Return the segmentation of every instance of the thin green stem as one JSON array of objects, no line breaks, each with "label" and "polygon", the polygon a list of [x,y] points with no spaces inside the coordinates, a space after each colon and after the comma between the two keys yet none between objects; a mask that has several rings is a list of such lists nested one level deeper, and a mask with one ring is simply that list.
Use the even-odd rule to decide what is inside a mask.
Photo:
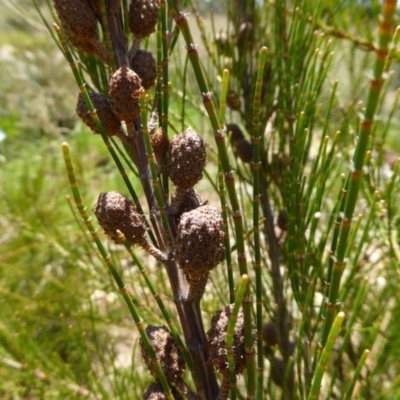
[{"label": "thin green stem", "polygon": [[365,349],[361,357],[353,376],[351,381],[348,386],[346,392],[342,398],[345,400],[349,400],[353,398],[353,391],[356,384],[361,374],[362,368],[363,368],[368,357],[370,352],[369,350]]},{"label": "thin green stem", "polygon": [[231,395],[230,399],[235,400],[237,396],[236,374],[235,369],[234,351],[233,347],[234,337],[234,332],[239,310],[243,302],[247,289],[249,282],[249,278],[247,275],[243,275],[239,283],[236,293],[234,304],[231,315],[229,319],[226,335],[226,345],[227,357],[229,369],[230,385]]},{"label": "thin green stem", "polygon": [[132,300],[131,294],[129,293],[123,280],[112,260],[110,255],[98,236],[98,231],[93,227],[92,219],[87,212],[87,207],[83,205],[82,199],[75,175],[68,144],[64,142],[62,146],[64,159],[69,180],[76,206],[99,251],[101,256],[119,289],[130,312],[148,353],[151,357],[153,366],[162,385],[166,395],[169,400],[173,400],[172,392],[167,381],[153,349],[150,341],[145,331],[142,319]]},{"label": "thin green stem", "polygon": [[260,168],[261,164],[260,151],[261,134],[260,130],[261,96],[263,82],[264,70],[267,57],[267,48],[263,47],[260,52],[255,91],[253,109],[253,129],[252,133],[253,155],[252,169],[253,175],[253,218],[254,240],[254,264],[256,279],[256,318],[257,340],[257,383],[256,394],[258,400],[262,400],[263,396],[264,357],[263,350],[263,306],[262,293],[263,289],[261,263],[261,246],[259,220],[260,218]]},{"label": "thin green stem", "polygon": [[352,221],[353,214],[356,204],[361,184],[362,176],[362,171],[374,120],[374,117],[384,79],[383,73],[388,52],[388,48],[392,35],[392,31],[393,21],[396,10],[396,0],[384,0],[382,7],[382,17],[379,24],[379,38],[373,75],[370,80],[370,85],[364,114],[359,127],[357,143],[352,162],[352,166],[347,178],[348,186],[345,190],[345,200],[343,212],[343,218],[340,222],[339,234],[336,249],[332,255],[333,265],[331,277],[327,280],[329,284],[329,292],[327,301],[324,312],[325,318],[321,334],[321,345],[324,347],[339,305],[337,301],[339,296],[340,283],[345,266],[345,257]]},{"label": "thin green stem", "polygon": [[325,345],[323,349],[317,364],[314,374],[310,391],[307,400],[318,400],[322,381],[322,379],[328,364],[332,357],[332,353],[334,345],[339,334],[345,316],[343,312],[339,312],[336,316],[330,331]]},{"label": "thin green stem", "polygon": [[[168,0],[169,9],[184,38],[188,53],[200,92],[214,132],[214,136],[225,177],[225,181],[231,205],[237,243],[239,271],[241,275],[248,275],[244,243],[243,238],[243,219],[228,155],[226,145],[226,136],[220,128],[218,117],[213,100],[212,95],[209,90],[205,76],[201,65],[197,47],[194,42],[192,37],[185,12],[179,9],[177,4],[172,0]],[[251,332],[252,322],[250,294],[248,292],[246,298],[243,303],[245,326],[245,330],[246,354],[249,355],[246,362],[248,378],[247,383],[247,392],[250,399],[254,397],[255,389],[255,371],[254,354],[252,353],[253,341]]]},{"label": "thin green stem", "polygon": [[148,119],[148,100],[149,96],[145,92],[141,92],[139,96],[139,100],[141,116],[142,130],[144,137],[145,145],[150,167],[151,174],[152,178],[152,183],[156,197],[159,209],[165,235],[166,241],[171,242],[172,238],[170,230],[168,219],[166,211],[166,206],[163,193],[158,176],[156,164],[147,123]]},{"label": "thin green stem", "polygon": [[[221,208],[222,212],[224,227],[225,238],[224,240],[226,252],[226,260],[229,290],[230,303],[233,303],[235,298],[235,293],[233,272],[229,232],[228,213],[228,207],[226,197],[226,188],[223,176],[222,164],[218,161],[218,192],[220,199]],[[226,98],[229,81],[229,71],[224,69],[222,77],[221,93],[220,98],[219,121],[219,125],[222,130],[224,128],[225,120]]]},{"label": "thin green stem", "polygon": [[[86,85],[77,67],[76,63],[61,31],[58,25],[54,24],[54,28],[56,32],[64,54],[70,66],[83,97],[88,108],[106,146],[117,167],[136,206],[141,215],[144,217],[147,226],[149,226],[142,207],[134,189],[120,160],[112,145],[112,144],[103,127],[86,89]],[[149,230],[149,235],[154,245],[156,245],[156,240],[151,230]]]},{"label": "thin green stem", "polygon": [[193,364],[187,351],[185,346],[182,341],[175,325],[156,288],[152,281],[148,272],[144,266],[140,259],[135,253],[134,248],[123,236],[121,238],[124,245],[128,251],[135,265],[137,266],[157,304],[168,326],[170,331],[182,353],[184,359],[186,364],[190,370],[194,380],[196,380],[194,375]]}]

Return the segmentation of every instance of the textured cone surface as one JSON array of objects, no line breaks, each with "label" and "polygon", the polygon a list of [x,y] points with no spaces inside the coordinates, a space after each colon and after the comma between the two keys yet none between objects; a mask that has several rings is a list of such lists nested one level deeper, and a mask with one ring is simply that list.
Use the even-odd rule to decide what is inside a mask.
[{"label": "textured cone surface", "polygon": [[147,37],[155,31],[160,5],[160,0],[132,0],[129,7],[129,27],[132,33],[138,38],[143,38]]},{"label": "textured cone surface", "polygon": [[[105,131],[108,136],[112,136],[118,134],[121,128],[121,124],[119,120],[115,115],[112,110],[111,105],[107,97],[102,94],[98,93],[90,93],[89,96]],[[82,120],[92,131],[96,133],[100,133],[81,93],[80,93],[78,97],[77,107],[76,110],[78,115]]]},{"label": "textured cone surface", "polygon": [[109,83],[109,94],[112,108],[116,116],[121,120],[128,121],[132,121],[140,115],[139,99],[138,94],[139,90],[142,88],[139,76],[133,71],[126,66],[121,66],[111,77]]},{"label": "textured cone surface", "polygon": [[153,86],[154,86],[157,74],[157,69],[156,62],[153,56],[150,52],[143,50],[138,50],[133,58],[131,63],[131,67],[139,76],[141,80],[142,85],[146,90]]},{"label": "textured cone surface", "polygon": [[[208,338],[207,347],[207,352],[209,360],[212,364],[220,373],[225,374],[229,372],[226,347],[226,332],[228,327],[229,319],[232,313],[233,308],[233,304],[230,305],[217,312],[212,318],[211,327],[207,334]],[[240,374],[245,369],[245,350],[244,327],[244,320],[242,308],[240,309],[238,314],[234,331],[233,346],[233,351],[235,366],[235,370],[236,374]]]},{"label": "textured cone surface", "polygon": [[154,383],[151,383],[146,391],[143,396],[143,400],[166,400],[167,398],[161,384],[157,382],[152,382]]},{"label": "textured cone surface", "polygon": [[156,161],[159,174],[165,172],[167,168],[166,162],[166,158],[169,147],[169,140],[167,135],[161,127],[155,131],[151,136],[151,142]]},{"label": "textured cone surface", "polygon": [[168,158],[168,174],[173,183],[177,186],[183,189],[188,189],[194,186],[202,177],[206,159],[206,147],[205,142],[200,135],[196,133],[193,129],[189,128],[183,132],[173,137],[170,143]]},{"label": "textured cone surface", "polygon": [[[146,331],[159,362],[167,380],[170,383],[177,383],[181,381],[185,366],[184,360],[178,347],[174,339],[168,329],[164,326],[147,326]],[[150,372],[153,376],[157,377],[156,371],[153,368],[152,361],[141,339],[140,342],[141,354]]]},{"label": "textured cone surface", "polygon": [[118,229],[122,232],[129,243],[134,244],[141,242],[146,232],[146,227],[141,216],[138,212],[136,206],[125,196],[118,192],[107,192],[99,195],[94,211],[100,225],[108,236],[117,243],[121,243],[116,232]]},{"label": "textured cone surface", "polygon": [[85,53],[96,55],[104,62],[108,62],[108,56],[106,50],[99,40],[96,29],[97,25],[96,13],[88,2],[80,0],[53,0],[54,6],[59,17],[63,30],[74,47]]},{"label": "textured cone surface", "polygon": [[213,206],[205,205],[183,214],[177,227],[177,235],[175,251],[175,258],[184,272],[188,274],[195,274],[205,275],[222,261],[225,256],[224,238],[223,221],[221,212]]}]

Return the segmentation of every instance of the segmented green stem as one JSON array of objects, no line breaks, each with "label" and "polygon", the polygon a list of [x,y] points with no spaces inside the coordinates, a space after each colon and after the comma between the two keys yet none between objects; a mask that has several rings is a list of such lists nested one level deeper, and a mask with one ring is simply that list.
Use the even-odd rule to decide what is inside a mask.
[{"label": "segmented green stem", "polygon": [[384,70],[386,72],[388,72],[390,68],[391,64],[393,60],[396,55],[397,50],[397,46],[399,42],[400,38],[400,26],[398,26],[395,31],[388,55],[385,63]]},{"label": "segmented green stem", "polygon": [[[107,135],[99,119],[88,93],[86,89],[86,85],[77,67],[77,63],[75,61],[62,33],[60,28],[57,24],[53,24],[54,29],[56,32],[65,57],[67,59],[86,104],[106,146],[122,177],[139,213],[143,216],[147,226],[149,227],[149,223],[145,217],[143,210],[135,191],[117,154],[113,147],[109,137]],[[149,236],[155,246],[157,243],[153,233],[150,229],[149,231]]]},{"label": "segmented green stem", "polygon": [[234,304],[231,315],[229,319],[226,335],[226,343],[227,357],[229,369],[230,382],[231,394],[231,400],[235,400],[237,396],[237,389],[236,380],[235,365],[233,349],[234,331],[239,310],[243,302],[247,289],[249,281],[249,277],[247,275],[243,275],[239,283],[236,293]]},{"label": "segmented green stem", "polygon": [[78,185],[76,179],[70,155],[68,144],[64,142],[62,145],[64,159],[69,180],[75,203],[77,208],[98,249],[101,256],[108,268],[121,293],[135,323],[146,349],[152,360],[152,364],[163,387],[166,395],[169,400],[173,400],[172,393],[152,346],[143,326],[143,321],[133,302],[130,294],[121,276],[113,263],[110,255],[98,236],[98,231],[93,227],[92,218],[88,215],[86,206],[84,206]]},{"label": "segmented green stem", "polygon": [[114,56],[111,39],[109,27],[108,20],[107,16],[106,3],[107,0],[100,0],[101,17],[102,21],[102,27],[104,35],[104,43],[108,53],[109,57],[109,63],[112,70],[116,70],[116,65],[115,61]]},{"label": "segmented green stem", "polygon": [[325,306],[325,319],[321,334],[321,345],[325,346],[338,306],[337,302],[338,298],[341,279],[345,265],[344,257],[346,252],[353,214],[357,200],[362,178],[362,171],[373,124],[374,116],[380,93],[384,79],[383,75],[385,63],[388,53],[388,46],[391,39],[393,20],[396,10],[397,0],[384,0],[382,7],[382,17],[379,24],[379,39],[374,70],[370,83],[369,91],[364,115],[359,127],[357,144],[353,158],[353,164],[348,175],[348,188],[346,184],[344,195],[345,201],[343,212],[343,218],[340,222],[340,228],[337,245],[334,253],[332,257],[333,266],[331,279],[328,280],[329,284],[329,292],[327,302]]},{"label": "segmented green stem", "polygon": [[256,277],[256,318],[257,340],[257,387],[256,391],[258,400],[262,400],[263,396],[263,375],[264,365],[263,342],[263,315],[262,317],[263,306],[262,293],[263,289],[261,263],[261,246],[259,222],[260,212],[260,168],[261,164],[260,151],[260,143],[262,139],[260,129],[261,99],[261,94],[263,82],[264,70],[267,54],[267,48],[263,47],[260,52],[255,91],[253,109],[253,129],[252,133],[253,155],[252,171],[253,173],[253,218],[254,240],[254,265]]},{"label": "segmented green stem", "polygon": [[[247,265],[243,235],[243,220],[227,151],[226,144],[226,136],[219,126],[219,122],[212,95],[209,91],[204,73],[202,69],[198,52],[192,37],[185,12],[179,10],[177,4],[172,0],[168,0],[169,9],[185,40],[189,58],[191,63],[204,104],[214,131],[214,136],[217,147],[220,160],[224,171],[225,181],[231,205],[237,243],[238,260],[240,275],[247,275]],[[252,323],[251,308],[250,293],[248,293],[243,303],[246,336],[245,340],[246,344],[246,354],[248,355],[246,363],[248,376],[247,385],[247,392],[249,400],[254,397],[255,389],[255,375],[254,354],[252,353],[253,341],[251,330]]]},{"label": "segmented green stem", "polygon": [[177,329],[170,315],[161,298],[146,269],[140,259],[135,253],[134,248],[122,235],[121,240],[124,245],[128,251],[135,265],[137,266],[157,304],[168,326],[170,331],[182,353],[184,359],[186,364],[191,372],[192,376],[194,376],[193,364],[184,344],[181,339]]},{"label": "segmented green stem", "polygon": [[220,199],[223,221],[224,235],[225,233],[224,243],[226,251],[226,262],[228,279],[229,289],[229,301],[231,305],[234,302],[235,296],[234,278],[233,275],[232,258],[231,256],[232,252],[230,246],[229,230],[228,215],[228,207],[226,199],[226,192],[225,185],[222,171],[218,175],[218,192]]},{"label": "segmented green stem", "polygon": [[369,355],[370,351],[366,349],[367,350],[364,350],[362,355],[358,363],[355,371],[351,381],[349,384],[348,388],[343,398],[345,400],[349,400],[353,398],[352,394],[355,386],[359,379],[362,370]]},{"label": "segmented green stem", "polygon": [[161,64],[162,68],[162,94],[163,98],[162,103],[162,110],[158,110],[160,111],[161,115],[162,126],[166,134],[168,134],[168,123],[169,101],[169,65],[168,42],[167,12],[167,5],[165,0],[161,0],[160,5],[160,10],[162,42],[162,60]]},{"label": "segmented green stem", "polygon": [[[161,108],[159,109],[161,126],[168,137],[169,102],[169,93],[170,89],[169,80],[169,53],[168,44],[169,40],[168,36],[167,5],[165,0],[161,0],[160,5],[160,16],[159,20],[161,21],[161,39],[160,43],[161,47],[161,70],[160,74],[161,80],[160,82],[161,86]],[[169,196],[169,182],[167,174],[163,171],[162,176],[162,186],[167,199]]]},{"label": "segmented green stem", "polygon": [[169,226],[166,210],[166,206],[163,193],[158,176],[157,169],[156,165],[149,132],[147,123],[148,119],[148,100],[149,96],[145,92],[141,92],[139,96],[140,111],[141,115],[142,130],[146,147],[147,154],[149,162],[152,179],[152,183],[156,197],[159,209],[164,231],[165,237],[169,243],[172,241],[172,238]]},{"label": "segmented green stem", "polygon": [[162,49],[162,31],[161,22],[158,18],[156,35],[157,41],[156,49],[157,69],[157,76],[155,96],[156,96],[156,101],[154,101],[154,104],[157,105],[157,111],[159,115],[159,120],[160,126],[163,126],[162,116],[163,112],[162,93],[162,62],[163,58]]},{"label": "segmented green stem", "polygon": [[[225,238],[224,241],[226,252],[226,260],[229,290],[230,303],[233,303],[235,298],[235,293],[233,272],[230,241],[229,235],[228,212],[228,207],[226,197],[226,189],[223,177],[223,171],[221,163],[218,161],[218,190],[223,218]],[[225,121],[226,99],[229,81],[229,70],[223,70],[221,89],[219,115],[219,126],[223,130]]]},{"label": "segmented green stem", "polygon": [[320,390],[323,376],[326,369],[327,365],[331,358],[333,349],[336,339],[340,332],[341,327],[345,316],[343,312],[339,312],[336,316],[333,323],[330,331],[325,345],[323,349],[314,373],[311,388],[308,396],[308,400],[317,400],[319,397]]},{"label": "segmented green stem", "polygon": [[219,109],[218,118],[220,130],[224,128],[225,120],[226,102],[226,98],[229,86],[229,71],[225,68],[222,75],[221,92],[219,104]]},{"label": "segmented green stem", "polygon": [[[350,313],[350,318],[346,322],[345,331],[340,348],[337,355],[338,359],[334,361],[337,365],[341,365],[342,361],[343,355],[348,347],[348,345],[351,335],[353,327],[359,315],[362,306],[363,306],[367,291],[368,278],[365,278],[358,289],[357,294],[354,300],[351,312]],[[336,383],[336,378],[339,372],[338,369],[335,369],[332,374],[330,389],[332,391]],[[340,297],[344,298],[343,296]]]}]

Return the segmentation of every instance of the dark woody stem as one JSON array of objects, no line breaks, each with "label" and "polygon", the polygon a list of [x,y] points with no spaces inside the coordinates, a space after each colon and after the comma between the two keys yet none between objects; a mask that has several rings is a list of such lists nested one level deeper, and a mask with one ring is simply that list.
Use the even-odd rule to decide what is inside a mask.
[{"label": "dark woody stem", "polygon": [[[192,359],[197,378],[195,381],[196,389],[201,398],[207,400],[217,400],[219,389],[214,370],[208,365],[205,347],[207,341],[200,308],[200,299],[189,300],[189,285],[183,273],[178,267],[172,256],[164,264],[167,272],[179,318],[189,353]],[[129,139],[129,147],[133,161],[137,167],[150,212],[151,223],[156,234],[160,251],[167,254],[171,252],[169,244],[165,237],[164,232],[161,226],[159,207],[157,203],[152,182],[144,137],[141,127],[141,118],[137,117],[134,121],[126,121]],[[108,4],[107,11],[110,34],[117,66],[129,65],[126,46],[125,47],[123,30],[117,13]],[[169,219],[171,233],[175,232],[173,218]]]}]

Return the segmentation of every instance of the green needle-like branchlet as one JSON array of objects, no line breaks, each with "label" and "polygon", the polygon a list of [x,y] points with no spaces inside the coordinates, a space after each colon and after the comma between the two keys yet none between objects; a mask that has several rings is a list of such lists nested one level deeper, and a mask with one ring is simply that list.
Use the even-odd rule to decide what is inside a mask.
[{"label": "green needle-like branchlet", "polygon": [[[230,303],[233,303],[235,296],[234,280],[233,273],[231,251],[229,233],[228,212],[228,208],[226,196],[226,189],[223,177],[222,163],[218,162],[218,194],[219,194],[224,226],[225,238],[226,260],[227,270],[229,289]],[[225,120],[226,98],[229,80],[229,71],[224,69],[222,77],[221,93],[220,97],[219,124],[222,130],[224,128]]]},{"label": "green needle-like branchlet", "polygon": [[343,312],[339,312],[336,316],[325,345],[319,358],[318,363],[314,372],[311,388],[307,400],[317,400],[319,397],[320,390],[323,376],[328,364],[332,357],[332,353],[335,342],[340,332],[341,327],[345,316]]},{"label": "green needle-like branchlet", "polygon": [[[253,217],[254,239],[254,265],[256,277],[256,318],[257,340],[257,386],[256,391],[257,395],[257,399],[262,400],[263,394],[264,359],[262,333],[263,325],[263,304],[262,295],[263,287],[261,265],[261,246],[259,222],[260,216],[260,169],[261,165],[260,150],[260,144],[262,139],[260,129],[261,99],[261,95],[264,73],[264,69],[267,56],[267,48],[263,47],[260,52],[253,106],[253,129],[252,134],[253,156],[252,166],[253,178]],[[279,304],[278,307],[284,307],[284,304]]]},{"label": "green needle-like branchlet", "polygon": [[357,383],[360,376],[362,370],[369,355],[370,351],[366,349],[362,354],[362,355],[358,363],[355,371],[353,375],[352,379],[347,388],[346,392],[342,398],[344,400],[349,400],[353,398],[353,391],[356,384]]},{"label": "green needle-like branchlet", "polygon": [[218,176],[218,192],[220,200],[222,214],[224,227],[225,238],[224,240],[226,252],[226,260],[227,271],[229,290],[229,302],[233,304],[235,297],[235,293],[233,272],[232,259],[232,251],[230,245],[229,232],[228,213],[228,209],[226,197],[226,191],[222,172],[220,172]]},{"label": "green needle-like branchlet", "polygon": [[[146,224],[148,227],[149,225],[144,215],[143,209],[141,205],[134,189],[119,158],[112,145],[110,139],[107,135],[102,125],[86,89],[86,85],[77,67],[77,65],[71,53],[63,35],[58,25],[54,24],[54,28],[56,32],[64,54],[70,66],[83,97],[88,108],[106,146],[117,167],[136,206],[141,215],[145,218]],[[152,231],[149,229],[149,235],[154,245],[156,244],[156,240]]]},{"label": "green needle-like branchlet", "polygon": [[[220,128],[218,117],[213,100],[212,95],[209,91],[207,83],[200,61],[199,55],[195,44],[192,37],[185,12],[179,10],[177,4],[170,0],[168,0],[169,9],[185,40],[189,58],[195,75],[200,92],[214,132],[214,137],[217,145],[219,158],[223,168],[226,186],[228,193],[232,209],[232,217],[234,222],[237,245],[238,262],[241,275],[247,275],[248,271],[243,238],[243,219],[227,151],[226,142],[226,136]],[[253,346],[253,341],[251,332],[252,320],[250,301],[245,300],[243,304],[245,325],[247,354],[251,355],[251,350]],[[254,356],[247,358],[247,368],[248,378],[247,385],[248,395],[250,398],[254,397],[255,389]]]},{"label": "green needle-like branchlet", "polygon": [[176,342],[181,352],[186,364],[190,370],[194,380],[196,380],[195,373],[193,369],[193,365],[185,346],[182,341],[175,325],[156,288],[151,279],[148,272],[144,266],[140,259],[135,253],[134,248],[122,235],[121,240],[131,256],[134,263],[137,266],[157,304],[168,326],[170,331]]},{"label": "green needle-like branchlet", "polygon": [[237,390],[236,379],[233,343],[234,341],[234,331],[239,310],[242,305],[249,281],[249,277],[247,275],[243,275],[236,290],[236,294],[233,309],[229,321],[226,334],[226,343],[227,357],[229,369],[230,385],[231,395],[230,399],[235,400],[237,396]]},{"label": "green needle-like branchlet", "polygon": [[153,366],[162,385],[168,399],[173,400],[172,392],[167,381],[153,349],[150,341],[145,331],[142,319],[132,300],[131,296],[120,274],[111,259],[110,255],[98,236],[98,231],[93,227],[92,219],[87,212],[87,208],[83,204],[78,185],[76,180],[73,166],[70,155],[68,143],[63,143],[62,147],[64,159],[72,192],[75,202],[80,214],[88,229],[101,255],[120,291],[126,303],[142,339],[148,353],[153,361]]},{"label": "green needle-like branchlet", "polygon": [[151,140],[147,124],[148,118],[148,96],[145,92],[141,92],[139,96],[140,110],[141,112],[142,130],[144,137],[150,168],[152,179],[152,183],[156,197],[166,238],[169,243],[172,239],[167,216],[166,210],[166,206],[163,193],[158,176],[154,155],[151,143]]},{"label": "green needle-like branchlet", "polygon": [[351,227],[353,215],[357,200],[361,184],[362,176],[362,171],[374,120],[374,117],[384,79],[383,73],[389,49],[388,48],[392,35],[393,20],[396,10],[397,1],[393,0],[385,0],[382,6],[382,16],[379,26],[379,40],[373,74],[370,80],[370,85],[365,110],[359,128],[358,135],[358,139],[351,166],[343,193],[344,197],[343,217],[340,221],[340,227],[336,246],[332,255],[332,275],[328,277],[329,291],[327,302],[325,306],[325,318],[321,335],[321,345],[324,346],[328,337],[337,310],[340,285],[341,279],[345,265],[345,258]]}]

